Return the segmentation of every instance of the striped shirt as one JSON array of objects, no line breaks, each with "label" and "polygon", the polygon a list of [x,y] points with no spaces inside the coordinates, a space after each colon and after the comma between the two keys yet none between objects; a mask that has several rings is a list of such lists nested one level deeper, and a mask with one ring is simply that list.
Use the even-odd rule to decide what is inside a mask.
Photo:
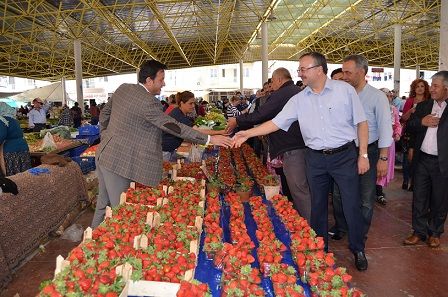
[{"label": "striped shirt", "polygon": [[237,107],[234,106],[230,104],[229,104],[226,110],[226,114],[227,118],[232,117],[236,117],[242,114],[241,113],[237,108]]}]

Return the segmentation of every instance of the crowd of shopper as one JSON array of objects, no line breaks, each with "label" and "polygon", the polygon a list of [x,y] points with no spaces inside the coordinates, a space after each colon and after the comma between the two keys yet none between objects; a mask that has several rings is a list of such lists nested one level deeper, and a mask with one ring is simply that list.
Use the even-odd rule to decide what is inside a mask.
[{"label": "crowd of shopper", "polygon": [[[395,158],[395,145],[404,145],[405,175],[402,187],[408,191],[408,183],[413,179],[412,235],[404,240],[404,245],[413,245],[425,240],[430,248],[438,247],[448,209],[448,144],[446,136],[448,127],[445,108],[448,97],[448,71],[440,71],[432,77],[431,88],[424,80],[418,79],[412,83],[410,97],[405,103],[396,93],[387,89],[378,90],[366,82],[368,63],[366,59],[358,54],[345,57],[342,68],[333,72],[331,81],[327,76],[328,67],[324,56],[315,52],[302,55],[299,60],[298,72],[305,87],[303,91],[292,96],[275,117],[266,117],[261,125],[236,133],[234,140],[236,146],[251,138],[266,135],[270,136],[280,130],[290,131],[293,123],[298,121],[306,148],[304,165],[311,195],[311,225],[318,235],[324,237],[328,249],[328,197],[332,195],[336,225],[330,229],[333,239],[339,239],[348,232],[349,246],[354,255],[356,268],[366,271],[368,264],[364,249],[373,215],[375,201],[383,205],[387,203],[383,189],[394,178]],[[404,110],[401,119],[398,110]],[[280,91],[274,90],[270,97]],[[241,116],[237,115],[237,123]],[[230,119],[229,123],[236,122]]]}]

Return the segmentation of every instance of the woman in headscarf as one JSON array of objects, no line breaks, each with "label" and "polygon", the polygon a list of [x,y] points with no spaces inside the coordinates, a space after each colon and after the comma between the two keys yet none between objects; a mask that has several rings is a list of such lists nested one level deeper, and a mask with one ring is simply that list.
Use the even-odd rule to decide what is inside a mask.
[{"label": "woman in headscarf", "polygon": [[31,167],[31,160],[28,146],[26,142],[19,122],[16,118],[16,109],[3,102],[0,102],[0,175],[10,176],[27,170]]}]

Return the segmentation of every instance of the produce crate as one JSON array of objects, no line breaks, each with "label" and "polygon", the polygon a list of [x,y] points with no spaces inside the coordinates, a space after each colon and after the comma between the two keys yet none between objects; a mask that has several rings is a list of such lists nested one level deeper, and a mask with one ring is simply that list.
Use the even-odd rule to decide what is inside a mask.
[{"label": "produce crate", "polygon": [[78,157],[90,146],[88,145],[81,145],[81,146],[74,148],[70,150],[69,149],[70,157]]},{"label": "produce crate", "polygon": [[99,135],[78,135],[77,134],[76,139],[86,139],[88,144],[91,145],[101,136]]},{"label": "produce crate", "polygon": [[80,135],[86,136],[99,135],[100,133],[100,129],[98,125],[86,125],[78,128],[79,134]]},{"label": "produce crate", "polygon": [[95,157],[81,157],[77,156],[79,157],[72,157],[72,160],[77,163],[80,167],[83,174],[87,174],[87,173],[95,170],[96,168],[95,161]]}]

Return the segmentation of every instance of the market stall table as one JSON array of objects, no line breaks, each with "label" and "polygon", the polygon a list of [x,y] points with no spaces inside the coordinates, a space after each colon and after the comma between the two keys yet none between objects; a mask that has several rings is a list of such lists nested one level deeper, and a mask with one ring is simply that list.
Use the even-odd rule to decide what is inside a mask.
[{"label": "market stall table", "polygon": [[77,148],[84,145],[85,144],[79,141],[73,141],[73,143],[69,145],[52,151],[46,152],[41,151],[31,152],[30,153],[31,158],[33,167],[37,166],[41,164],[40,159],[43,156],[51,153],[55,154],[59,154],[63,155],[70,156],[70,150]]},{"label": "market stall table", "polygon": [[79,166],[71,161],[66,167],[43,165],[33,169],[43,171],[47,169],[49,173],[34,175],[28,171],[9,177],[17,184],[19,192],[17,196],[3,193],[0,197],[0,289],[4,287],[10,282],[12,273],[44,242],[48,239],[49,233],[57,229],[71,212],[80,206],[81,201],[87,200],[87,191],[84,179]]}]

